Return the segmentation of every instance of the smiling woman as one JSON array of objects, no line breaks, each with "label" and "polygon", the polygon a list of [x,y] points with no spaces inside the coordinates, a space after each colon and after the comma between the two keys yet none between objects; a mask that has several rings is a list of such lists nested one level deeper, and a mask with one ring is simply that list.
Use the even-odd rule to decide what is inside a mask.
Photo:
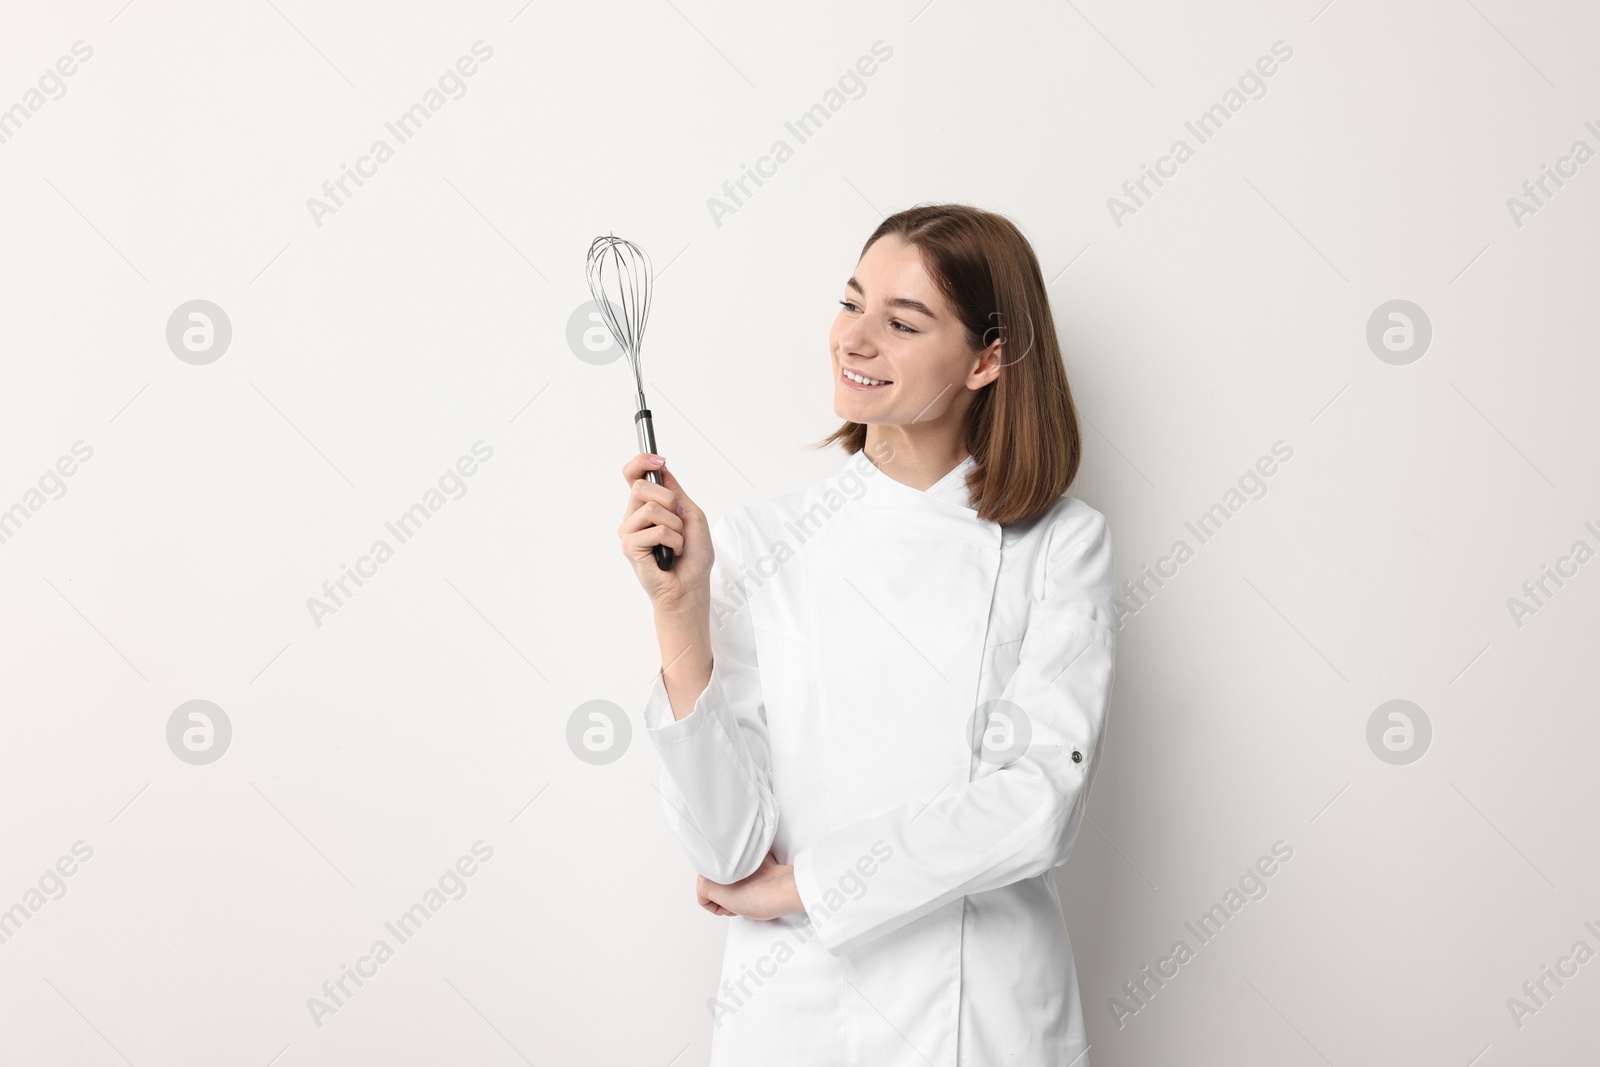
[{"label": "smiling woman", "polygon": [[[644,701],[644,731],[662,763],[663,812],[695,874],[698,905],[728,922],[710,1063],[871,1067],[895,1063],[1090,1067],[1076,972],[1053,875],[1071,853],[1095,771],[1114,674],[1113,554],[1106,517],[1067,491],[1078,468],[1081,438],[1033,249],[1009,219],[960,204],[915,207],[883,220],[855,263],[827,341],[836,413],[847,421],[827,439],[849,454],[838,474],[794,492],[749,503],[710,522],[658,456],[638,455],[622,468],[631,492],[619,532],[623,550],[652,601],[662,665]],[[714,612],[713,591],[738,587],[737,610]],[[671,572],[654,565],[656,544],[680,553]]]},{"label": "smiling woman", "polygon": [[[912,208],[884,221],[869,239],[846,289],[829,338],[836,383],[835,410],[848,421],[822,443],[837,443],[853,455],[867,447],[871,423],[881,466],[921,489],[966,453],[976,461],[968,485],[981,518],[1007,524],[1042,512],[1063,493],[1076,475],[1082,445],[1043,280],[1030,245],[1010,221],[975,209],[952,207]],[[893,456],[926,452],[920,442],[949,440],[950,453],[933,458],[933,471],[895,470]]]}]

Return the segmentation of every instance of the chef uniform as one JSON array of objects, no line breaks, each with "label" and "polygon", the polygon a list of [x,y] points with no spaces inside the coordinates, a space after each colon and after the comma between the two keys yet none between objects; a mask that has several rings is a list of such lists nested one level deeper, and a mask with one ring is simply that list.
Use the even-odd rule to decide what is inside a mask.
[{"label": "chef uniform", "polygon": [[659,669],[645,701],[644,730],[661,760],[664,812],[693,869],[724,885],[751,875],[771,850],[779,864],[791,864],[805,912],[765,921],[729,916],[721,984],[709,998],[713,1067],[1088,1067],[1087,1042],[1072,952],[1051,871],[1069,858],[1094,773],[1114,674],[1113,558],[1103,514],[1065,493],[1040,518],[1004,527],[979,518],[965,491],[971,456],[924,492],[892,479],[859,451],[835,475],[798,492],[745,505],[712,523],[712,673],[689,716],[675,721]]}]

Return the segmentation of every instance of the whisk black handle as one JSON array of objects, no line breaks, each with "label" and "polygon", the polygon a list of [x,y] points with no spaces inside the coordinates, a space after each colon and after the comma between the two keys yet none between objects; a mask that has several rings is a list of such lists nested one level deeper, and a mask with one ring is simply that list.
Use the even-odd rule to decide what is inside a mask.
[{"label": "whisk black handle", "polygon": [[[640,452],[656,453],[656,445],[651,414],[648,408],[641,408],[635,417]],[[653,547],[653,555],[659,569],[664,571],[672,569],[675,557],[674,551],[670,546],[659,544]],[[648,480],[659,486],[664,484],[663,476],[659,469],[647,469],[645,475]]]}]

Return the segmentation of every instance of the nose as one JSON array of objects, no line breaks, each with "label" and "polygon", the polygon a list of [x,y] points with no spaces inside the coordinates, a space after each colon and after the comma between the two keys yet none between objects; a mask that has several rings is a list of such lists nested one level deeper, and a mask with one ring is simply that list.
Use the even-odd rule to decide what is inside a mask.
[{"label": "nose", "polygon": [[847,353],[866,357],[876,354],[868,339],[868,333],[865,328],[863,319],[857,319],[846,324],[838,336],[838,343],[841,350]]}]

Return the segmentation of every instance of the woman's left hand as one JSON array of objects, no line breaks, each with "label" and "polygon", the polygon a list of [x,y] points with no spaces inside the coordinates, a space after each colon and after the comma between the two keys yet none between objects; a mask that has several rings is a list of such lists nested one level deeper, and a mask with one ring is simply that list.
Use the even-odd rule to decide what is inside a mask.
[{"label": "woman's left hand", "polygon": [[778,864],[770,851],[755,872],[730,886],[716,883],[702,876],[697,876],[697,898],[702,907],[714,914],[727,916],[736,915],[762,920],[774,919],[787,914],[805,912],[794,879],[792,866]]}]

